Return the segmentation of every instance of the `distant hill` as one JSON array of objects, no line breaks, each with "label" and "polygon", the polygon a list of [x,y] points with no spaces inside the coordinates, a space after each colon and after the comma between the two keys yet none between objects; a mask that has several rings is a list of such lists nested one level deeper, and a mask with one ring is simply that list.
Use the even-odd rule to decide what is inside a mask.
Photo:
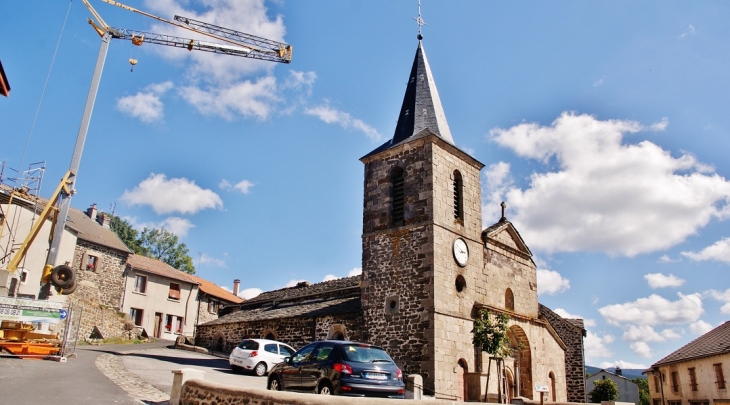
[{"label": "distant hill", "polygon": [[[646,379],[646,375],[641,374],[644,369],[622,369],[622,375],[628,379],[632,379],[638,377]],[[602,370],[602,368],[590,366],[585,366],[585,372],[592,375]],[[615,373],[615,368],[607,368],[603,370],[613,373]]]}]

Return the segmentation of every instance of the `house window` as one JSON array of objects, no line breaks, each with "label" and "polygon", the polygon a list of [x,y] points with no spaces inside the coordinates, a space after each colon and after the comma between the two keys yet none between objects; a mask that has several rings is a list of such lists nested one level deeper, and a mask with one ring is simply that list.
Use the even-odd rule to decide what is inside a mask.
[{"label": "house window", "polygon": [[668,405],[681,405],[681,400],[670,400],[672,401],[667,401]]},{"label": "house window", "polygon": [[180,300],[180,285],[177,283],[170,283],[169,292],[169,299],[178,300]]},{"label": "house window", "polygon": [[208,312],[214,314],[216,314],[218,311],[219,307],[219,303],[215,301],[209,301],[208,304]]},{"label": "house window", "polygon": [[170,333],[171,333],[172,329],[174,315],[166,314],[165,319],[165,332]]},{"label": "house window", "polygon": [[661,399],[653,399],[652,401],[652,405],[662,405],[662,403]]},{"label": "house window", "polygon": [[19,276],[19,280],[21,284],[26,284],[28,273],[28,271],[27,270],[23,270],[20,274]]},{"label": "house window", "polygon": [[453,187],[454,209],[454,219],[463,221],[463,180],[461,175],[459,171],[455,171],[453,175]]},{"label": "house window", "polygon": [[404,208],[405,204],[404,191],[404,180],[405,174],[403,168],[397,167],[393,170],[391,179],[392,183],[392,210],[393,226],[401,226],[405,224],[404,219]]},{"label": "house window", "polygon": [[505,292],[505,307],[507,310],[514,311],[514,296],[512,291],[509,287]]},{"label": "house window", "polygon": [[178,334],[182,334],[183,330],[183,322],[184,318],[182,317],[177,317],[176,322],[176,333]]},{"label": "house window", "polygon": [[146,292],[147,277],[145,276],[139,275],[135,275],[135,279],[134,292],[145,294]]},{"label": "house window", "polygon": [[690,382],[690,387],[692,391],[697,391],[697,385],[695,368],[694,367],[688,369]]},{"label": "house window", "polygon": [[671,374],[671,388],[674,393],[678,392],[679,388],[679,383],[678,374],[676,371],[672,371]]},{"label": "house window", "polygon": [[660,381],[658,376],[656,375],[654,375],[654,389],[655,393],[659,393],[660,385]]},{"label": "house window", "polygon": [[135,326],[142,326],[143,318],[143,309],[131,308],[130,311],[130,316],[134,322]]},{"label": "house window", "polygon": [[721,363],[717,363],[719,364],[713,364],[714,370],[715,371],[717,388],[720,389],[724,389],[726,388],[724,378],[724,376]]},{"label": "house window", "polygon": [[86,259],[84,263],[84,268],[87,270],[96,272],[99,262],[98,257],[90,254],[86,254]]}]

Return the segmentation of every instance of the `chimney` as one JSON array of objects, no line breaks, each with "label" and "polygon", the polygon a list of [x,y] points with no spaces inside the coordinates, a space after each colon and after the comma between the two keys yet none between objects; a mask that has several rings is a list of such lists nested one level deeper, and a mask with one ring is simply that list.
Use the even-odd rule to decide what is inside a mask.
[{"label": "chimney", "polygon": [[233,294],[238,297],[239,293],[240,279],[235,279],[233,282]]},{"label": "chimney", "polygon": [[618,366],[616,366],[615,370],[615,374],[618,376],[622,376],[622,371],[620,367]]},{"label": "chimney", "polygon": [[92,219],[90,220],[96,221],[97,219],[97,212],[96,204],[93,204],[87,209],[86,214]]},{"label": "chimney", "polygon": [[109,215],[102,213],[97,219],[96,217],[97,222],[103,227],[108,229],[109,228],[110,228],[111,217]]}]

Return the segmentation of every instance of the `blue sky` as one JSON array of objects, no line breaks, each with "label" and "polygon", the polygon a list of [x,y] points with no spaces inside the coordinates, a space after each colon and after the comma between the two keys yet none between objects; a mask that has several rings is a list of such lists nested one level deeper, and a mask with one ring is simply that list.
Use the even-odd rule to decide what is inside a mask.
[{"label": "blue sky", "polygon": [[[455,143],[486,165],[482,173],[483,227],[499,220],[499,201],[507,202],[507,214],[536,256],[540,302],[564,315],[585,318],[587,364],[598,366],[646,367],[730,316],[730,236],[726,221],[730,213],[728,92],[730,88],[729,4],[721,2],[597,1],[530,2],[422,1],[424,44]],[[293,63],[286,65],[233,57],[113,40],[108,53],[72,203],[82,210],[95,203],[139,226],[163,226],[177,233],[189,248],[200,276],[228,288],[237,277],[246,293],[281,288],[299,280],[315,282],[360,271],[363,168],[358,159],[392,136],[417,43],[417,1],[392,1],[128,0],[127,4],[169,19],[178,14],[294,45]],[[68,167],[101,39],[85,21],[91,15],[80,2],[68,0],[3,3],[5,21],[0,27],[0,57],[12,87],[10,97],[0,99],[3,146],[0,155],[6,166],[5,177],[36,162],[46,162],[43,195],[47,196]],[[170,26],[96,0],[91,2],[110,26],[160,33],[175,32]],[[131,73],[128,59],[139,60]]]}]

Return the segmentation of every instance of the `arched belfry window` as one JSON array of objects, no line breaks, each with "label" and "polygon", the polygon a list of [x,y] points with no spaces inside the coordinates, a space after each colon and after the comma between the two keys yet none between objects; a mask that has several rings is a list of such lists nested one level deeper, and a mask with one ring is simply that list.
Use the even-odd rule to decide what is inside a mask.
[{"label": "arched belfry window", "polygon": [[392,188],[392,217],[394,226],[400,226],[404,225],[404,205],[405,207],[404,188],[405,173],[402,168],[396,167],[393,171],[391,176]]},{"label": "arched belfry window", "polygon": [[505,292],[505,309],[512,311],[514,311],[514,305],[515,307],[514,300],[514,296],[512,290],[508,287]]},{"label": "arched belfry window", "polygon": [[463,221],[464,218],[463,213],[463,180],[460,173],[457,169],[453,174],[453,191],[454,207],[454,219]]}]

